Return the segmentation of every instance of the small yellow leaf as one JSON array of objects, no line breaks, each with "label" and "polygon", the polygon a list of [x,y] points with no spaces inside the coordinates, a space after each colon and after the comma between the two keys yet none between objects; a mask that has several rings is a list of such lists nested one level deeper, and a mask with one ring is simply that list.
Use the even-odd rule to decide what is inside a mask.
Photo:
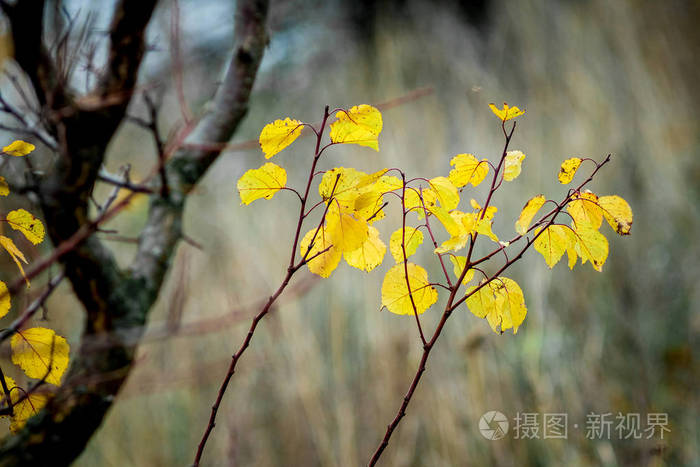
[{"label": "small yellow leaf", "polygon": [[30,287],[30,283],[25,273],[21,262],[28,263],[23,253],[19,250],[11,239],[7,237],[0,235],[0,244],[10,255],[20,271],[26,282],[28,288]]},{"label": "small yellow leaf", "polygon": [[405,189],[404,202],[405,208],[407,212],[416,212],[419,219],[423,219],[425,215],[425,208],[429,211],[436,205],[437,199],[436,193],[431,188],[425,189],[408,188]]},{"label": "small yellow leaf", "polygon": [[[568,243],[568,239],[566,231],[572,231],[567,226],[559,225],[551,225],[537,236],[534,242],[534,247],[544,258],[549,268],[553,268],[559,261],[563,255],[567,251]],[[541,229],[539,227],[536,232],[538,234]]]},{"label": "small yellow leaf", "polygon": [[301,133],[303,127],[303,123],[297,120],[287,118],[283,120],[277,120],[266,125],[261,132],[259,138],[259,143],[266,159],[268,159],[280,152],[296,140]]},{"label": "small yellow leaf", "polygon": [[36,414],[46,405],[49,397],[47,393],[40,388],[40,392],[36,391],[32,393],[27,397],[23,398],[24,394],[18,387],[15,382],[11,377],[5,376],[5,383],[10,391],[10,395],[13,405],[13,415],[11,418],[10,431],[15,434],[22,429],[28,419]]},{"label": "small yellow leaf", "polygon": [[603,212],[598,203],[598,197],[594,194],[590,192],[581,193],[575,194],[567,206],[567,210],[576,224],[580,222],[586,223],[595,229],[599,229],[602,223],[603,217]]},{"label": "small yellow leaf", "polygon": [[338,265],[342,256],[341,250],[333,245],[325,226],[322,226],[316,234],[316,228],[311,229],[302,239],[300,243],[300,252],[303,258],[309,248],[312,238],[314,239],[313,245],[306,257],[308,262],[307,264],[310,272],[325,278],[329,277],[332,272]]},{"label": "small yellow leaf", "polygon": [[500,333],[512,328],[515,334],[525,318],[527,312],[522,291],[519,286],[514,280],[504,277],[496,277],[489,283],[483,286],[475,292],[478,286],[469,287],[466,292],[467,295],[472,294],[465,300],[470,311],[479,318],[486,318],[493,331],[499,333],[498,328],[500,324]]},{"label": "small yellow leaf", "polygon": [[575,248],[576,252],[582,259],[582,264],[586,264],[586,261],[590,261],[593,267],[598,271],[602,271],[602,267],[606,260],[608,255],[609,248],[607,239],[594,227],[588,222],[580,221],[574,224],[574,230],[577,240]]},{"label": "small yellow leaf", "polygon": [[330,125],[330,138],[333,143],[356,144],[368,147],[378,151],[378,136],[382,130],[383,123],[381,114],[379,110],[369,105],[363,104],[364,105],[355,106],[347,111],[340,111],[336,113],[337,120]]},{"label": "small yellow leaf", "polygon": [[598,199],[598,203],[603,211],[603,214],[606,220],[613,229],[620,235],[629,235],[633,221],[633,213],[628,203],[622,198],[615,195],[603,196]]},{"label": "small yellow leaf", "polygon": [[343,256],[347,263],[351,266],[368,272],[372,270],[382,263],[386,250],[386,246],[380,238],[379,231],[375,228],[369,225],[368,237],[361,247],[350,252],[344,252]]},{"label": "small yellow leaf", "polygon": [[513,118],[523,115],[525,112],[524,110],[520,110],[517,106],[509,107],[507,103],[503,102],[503,109],[499,109],[495,104],[492,103],[488,105],[492,111],[497,117],[503,121],[507,121]]},{"label": "small yellow leaf", "polygon": [[35,150],[35,146],[33,144],[25,142],[20,140],[17,140],[7,146],[3,147],[2,152],[8,155],[18,157],[25,156]]},{"label": "small yellow leaf", "polygon": [[9,292],[7,287],[4,282],[0,281],[0,318],[4,317],[10,310],[11,306],[11,300]]},{"label": "small yellow leaf", "polygon": [[352,168],[338,167],[325,172],[319,185],[319,194],[325,202],[332,197],[345,209],[353,209],[356,200],[361,193],[357,186],[369,177],[366,173]]},{"label": "small yellow leaf", "polygon": [[456,209],[460,201],[458,188],[446,177],[436,177],[429,180],[430,187],[435,194],[437,199],[442,207],[449,211]]},{"label": "small yellow leaf", "polygon": [[[483,215],[483,218],[489,220],[493,220],[495,214],[498,210],[498,208],[494,206],[489,206]],[[477,218],[481,218],[482,212],[481,214],[482,209],[478,202],[474,198],[470,199],[470,204],[473,209],[477,210]]]},{"label": "small yellow leaf", "polygon": [[518,150],[508,151],[505,158],[504,163],[504,181],[511,181],[518,177],[521,172],[521,166],[522,162],[526,156],[524,153]]},{"label": "small yellow leaf", "polygon": [[0,176],[0,196],[5,196],[9,195],[10,191],[9,186],[4,177]]},{"label": "small yellow leaf", "polygon": [[247,205],[256,200],[261,198],[268,199],[272,198],[278,191],[285,187],[287,179],[287,175],[285,169],[273,163],[269,162],[257,169],[252,169],[245,172],[238,181],[237,188],[243,205]]},{"label": "small yellow leaf", "polygon": [[[451,255],[450,260],[453,265],[453,269],[456,279],[458,279],[463,271],[466,264],[466,257],[462,256],[457,256]],[[464,278],[461,284],[466,284],[472,280],[474,275],[474,269],[469,269],[466,273]]]},{"label": "small yellow leaf", "polygon": [[546,201],[544,195],[539,195],[530,199],[523,208],[519,217],[515,224],[515,229],[518,234],[525,235],[533,218]]},{"label": "small yellow leaf", "polygon": [[368,223],[363,219],[357,219],[354,215],[338,206],[337,202],[333,201],[330,206],[326,215],[327,231],[330,236],[330,242],[342,252],[349,252],[357,249],[361,247],[368,237]]},{"label": "small yellow leaf", "polygon": [[390,238],[390,252],[397,263],[402,263],[404,259],[402,246],[402,242],[405,242],[406,258],[412,256],[416,251],[419,245],[421,245],[424,239],[423,233],[419,230],[413,227],[406,227],[404,235],[404,229],[400,228],[394,232],[392,234]]},{"label": "small yellow leaf", "polygon": [[[413,315],[414,313],[421,314],[437,301],[438,295],[436,290],[429,284],[427,272],[421,267],[412,263],[394,265],[385,276],[382,286],[382,307],[386,307],[390,312],[401,315]],[[404,266],[408,272],[408,284],[410,284],[410,294],[409,294]],[[411,296],[415,305],[415,310],[414,312]]]},{"label": "small yellow leaf", "polygon": [[13,230],[18,230],[33,244],[37,244],[42,242],[45,235],[44,226],[40,220],[24,209],[12,210],[7,216],[6,219]]},{"label": "small yellow leaf", "polygon": [[41,327],[36,327],[19,331],[11,337],[12,361],[22,369],[29,378],[42,379],[51,384],[59,385],[62,377],[69,364],[69,345],[64,338],[56,334],[53,330]]},{"label": "small yellow leaf", "polygon": [[558,179],[561,184],[566,184],[570,183],[579,167],[581,165],[582,159],[577,157],[573,157],[575,158],[570,158],[564,161],[561,165],[560,171],[558,175]]},{"label": "small yellow leaf", "polygon": [[429,208],[429,211],[434,217],[438,219],[448,233],[452,236],[458,236],[462,234],[464,229],[461,224],[457,222],[456,217],[460,214],[455,214],[454,216],[444,208],[436,205]]},{"label": "small yellow leaf", "polygon": [[458,154],[451,159],[450,165],[456,167],[450,171],[449,178],[455,187],[462,187],[470,183],[475,187],[479,185],[484,179],[488,173],[489,168],[488,161],[484,158],[481,162],[471,154]]}]

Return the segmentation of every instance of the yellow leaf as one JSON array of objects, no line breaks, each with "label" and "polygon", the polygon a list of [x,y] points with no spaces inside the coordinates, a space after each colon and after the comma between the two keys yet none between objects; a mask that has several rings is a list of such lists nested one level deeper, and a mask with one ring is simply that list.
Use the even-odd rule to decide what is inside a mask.
[{"label": "yellow leaf", "polygon": [[372,148],[378,151],[378,136],[382,129],[383,124],[381,114],[379,110],[369,105],[363,104],[364,105],[355,106],[347,111],[340,111],[336,113],[336,118],[339,119],[330,125],[330,139],[334,143],[356,144]]},{"label": "yellow leaf", "polygon": [[443,225],[447,228],[449,226],[451,238],[441,244],[441,246],[435,249],[435,253],[442,254],[452,250],[457,251],[464,248],[472,234],[476,230],[477,224],[477,213],[465,213],[458,211],[453,211],[450,213],[453,223],[447,222],[447,218]]},{"label": "yellow leaf", "polygon": [[345,209],[353,210],[356,199],[361,193],[357,186],[369,175],[353,168],[338,167],[325,172],[319,185],[319,194],[325,202],[332,197]]},{"label": "yellow leaf", "polygon": [[35,150],[35,146],[33,144],[25,142],[20,140],[17,140],[7,146],[3,147],[2,152],[8,155],[18,157],[25,156]]},{"label": "yellow leaf", "polygon": [[343,256],[348,264],[353,267],[369,272],[382,263],[386,250],[386,246],[380,238],[379,231],[375,228],[369,225],[368,237],[361,247],[350,252],[344,252]]},{"label": "yellow leaf", "polygon": [[390,252],[397,263],[402,263],[404,259],[402,246],[402,242],[405,242],[406,258],[412,256],[416,251],[419,245],[421,245],[424,239],[423,233],[419,230],[413,227],[406,227],[404,239],[404,229],[400,228],[394,232],[392,234],[390,238]]},{"label": "yellow leaf", "polygon": [[287,179],[287,175],[285,169],[273,163],[267,163],[257,169],[252,169],[245,172],[238,181],[237,188],[243,205],[247,205],[256,200],[261,198],[268,199],[272,198],[278,191],[285,187]]},{"label": "yellow leaf", "polygon": [[0,318],[4,317],[10,310],[11,306],[11,300],[9,292],[7,287],[4,282],[0,281]]},{"label": "yellow leaf", "polygon": [[[572,230],[566,226],[560,225],[551,225],[544,230],[534,241],[534,247],[544,258],[549,268],[553,268],[559,261],[568,248],[568,239],[567,232]],[[536,234],[542,229],[538,228]]]},{"label": "yellow leaf", "polygon": [[533,218],[546,201],[544,195],[539,195],[530,199],[523,208],[519,217],[515,224],[515,229],[518,234],[525,235]]},{"label": "yellow leaf", "polygon": [[40,220],[24,209],[12,210],[7,216],[6,219],[13,230],[18,230],[33,244],[37,244],[42,242],[45,235],[44,226]]},{"label": "yellow leaf", "polygon": [[508,151],[505,158],[504,163],[504,181],[511,181],[518,177],[521,172],[521,166],[522,162],[526,156],[524,153],[518,150]]},{"label": "yellow leaf", "polygon": [[4,177],[0,176],[0,196],[5,196],[9,195],[10,191],[9,186]]},{"label": "yellow leaf", "polygon": [[332,272],[338,265],[342,256],[341,250],[333,245],[330,237],[325,226],[322,226],[316,234],[316,227],[305,234],[300,243],[300,252],[303,258],[309,248],[312,239],[315,234],[315,239],[307,257],[308,267],[311,272],[325,278],[329,277]]},{"label": "yellow leaf", "polygon": [[[489,206],[484,213],[483,218],[489,220],[493,220],[495,214],[498,210],[498,208],[494,206]],[[478,217],[481,217],[481,213],[482,209],[478,202],[473,198],[469,201],[472,208],[478,211],[477,213]]]},{"label": "yellow leaf", "polygon": [[583,159],[576,157],[570,158],[564,161],[561,165],[560,171],[558,175],[558,179],[561,184],[566,184],[570,183],[579,167]]},{"label": "yellow leaf", "polygon": [[19,331],[11,337],[12,361],[22,369],[29,378],[42,379],[51,384],[59,385],[62,377],[69,364],[69,345],[64,338],[56,334],[53,330],[41,327],[36,327]]},{"label": "yellow leaf", "polygon": [[424,189],[408,188],[405,189],[404,202],[405,208],[407,212],[416,212],[420,220],[425,216],[425,209],[431,210],[436,205],[437,197],[436,193],[431,189]]},{"label": "yellow leaf", "polygon": [[436,205],[429,208],[429,212],[436,218],[438,219],[448,233],[452,236],[460,236],[463,232],[463,228],[461,224],[457,222],[456,217],[460,215],[458,212],[453,215],[444,208]]},{"label": "yellow leaf", "polygon": [[495,233],[493,233],[492,228],[492,220],[486,217],[477,222],[476,227],[476,232],[482,235],[489,237],[493,242],[499,243],[499,240]]},{"label": "yellow leaf", "polygon": [[266,159],[268,159],[280,152],[296,140],[301,133],[303,127],[303,123],[297,120],[287,118],[283,120],[277,120],[266,125],[261,132],[259,138],[259,143]]},{"label": "yellow leaf", "polygon": [[356,218],[351,214],[343,210],[333,201],[329,208],[326,216],[327,226],[327,231],[330,236],[330,242],[342,252],[349,252],[357,249],[361,247],[368,237],[368,225],[365,220]]},{"label": "yellow leaf", "polygon": [[520,110],[517,106],[509,107],[508,104],[504,102],[503,105],[503,109],[499,109],[495,104],[491,103],[489,106],[493,113],[503,121],[506,121],[522,115],[526,112],[524,110]]},{"label": "yellow leaf", "polygon": [[456,209],[460,201],[458,189],[454,185],[447,177],[436,177],[429,180],[430,187],[435,194],[437,199],[442,207],[449,211]]},{"label": "yellow leaf", "polygon": [[471,154],[458,154],[451,159],[450,165],[456,167],[450,171],[449,180],[457,187],[462,187],[470,183],[475,187],[479,185],[484,179],[488,173],[489,168],[488,161],[484,158],[481,162]]},{"label": "yellow leaf", "polygon": [[390,312],[401,315],[413,315],[414,311],[411,296],[415,305],[415,312],[421,314],[437,301],[438,296],[437,292],[429,283],[427,273],[422,267],[412,263],[405,263],[408,273],[408,284],[410,284],[410,295],[405,273],[404,264],[397,264],[388,271],[383,281],[382,288],[382,307],[386,307]]},{"label": "yellow leaf", "polygon": [[499,333],[498,328],[500,324],[500,333],[512,328],[515,334],[525,318],[527,312],[522,291],[519,286],[514,280],[504,277],[497,277],[474,293],[477,286],[468,287],[466,295],[473,294],[466,299],[466,303],[470,311],[479,318],[486,318],[493,331]]},{"label": "yellow leaf", "polygon": [[629,235],[633,221],[633,213],[628,203],[622,198],[615,195],[603,196],[598,199],[598,203],[602,210],[606,220],[613,229],[620,235]]},{"label": "yellow leaf", "polygon": [[609,248],[607,239],[595,228],[588,222],[581,221],[574,224],[574,230],[577,240],[575,248],[578,255],[582,260],[583,265],[589,260],[596,271],[602,271],[602,267],[607,258]]},{"label": "yellow leaf", "polygon": [[[466,257],[462,256],[457,256],[451,255],[450,260],[453,265],[453,270],[456,277],[458,279],[463,271],[466,264]],[[469,269],[466,273],[464,278],[461,284],[466,284],[472,280],[474,275],[474,269]]]},{"label": "yellow leaf", "polygon": [[14,243],[10,238],[0,235],[0,245],[9,253],[13,260],[16,264],[25,280],[28,288],[30,287],[30,283],[26,276],[22,265],[20,261],[24,262],[25,264],[29,264],[22,252],[18,249]]},{"label": "yellow leaf", "polygon": [[590,192],[581,193],[575,194],[567,206],[567,210],[577,225],[580,222],[586,223],[595,229],[599,229],[602,223],[603,217],[603,212],[598,203],[598,197],[594,194]]},{"label": "yellow leaf", "polygon": [[370,224],[385,217],[385,213],[382,208],[384,194],[402,188],[402,182],[397,177],[391,176],[382,176],[369,186],[362,186],[366,181],[368,177],[373,177],[374,174],[364,178],[358,184],[359,196],[355,199],[354,210],[356,217],[366,220]]},{"label": "yellow leaf", "polygon": [[11,419],[10,429],[12,433],[17,433],[23,428],[29,418],[36,414],[47,404],[49,396],[43,389],[38,389],[43,392],[36,391],[32,393],[27,397],[23,398],[24,394],[18,387],[15,382],[11,377],[5,376],[5,383],[10,391],[10,395],[13,405],[13,415]]}]

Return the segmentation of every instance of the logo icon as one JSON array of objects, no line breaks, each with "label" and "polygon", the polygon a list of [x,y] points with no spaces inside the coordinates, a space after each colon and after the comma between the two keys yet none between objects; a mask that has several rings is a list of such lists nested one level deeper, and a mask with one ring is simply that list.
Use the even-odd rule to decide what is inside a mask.
[{"label": "logo icon", "polygon": [[502,413],[498,411],[488,411],[480,418],[478,425],[481,433],[487,440],[498,440],[504,438],[508,431],[509,423],[507,417]]}]

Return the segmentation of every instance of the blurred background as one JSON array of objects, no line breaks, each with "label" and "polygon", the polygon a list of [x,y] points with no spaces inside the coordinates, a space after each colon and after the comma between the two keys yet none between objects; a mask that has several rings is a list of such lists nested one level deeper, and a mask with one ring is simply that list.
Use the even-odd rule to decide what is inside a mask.
[{"label": "blurred background", "polygon": [[[447,176],[452,156],[465,152],[496,160],[504,139],[487,103],[505,101],[525,109],[510,147],[527,153],[520,177],[497,192],[495,232],[504,239],[514,236],[513,223],[526,200],[540,193],[560,200],[567,190],[555,180],[561,161],[572,156],[613,159],[588,187],[599,195],[618,194],[631,203],[635,216],[631,237],[621,238],[606,225],[601,229],[610,242],[610,255],[601,274],[580,262],[572,272],[562,263],[550,271],[534,249],[507,272],[524,290],[529,314],[517,335],[498,335],[464,308],[453,315],[429,361],[427,371],[381,462],[388,466],[495,465],[699,465],[699,287],[700,180],[699,3],[695,1],[641,2],[632,0],[423,2],[415,0],[275,1],[270,5],[271,40],[253,92],[250,111],[228,150],[190,198],[184,232],[203,247],[182,244],[155,310],[135,368],[112,411],[76,465],[157,466],[190,464],[231,355],[247,331],[252,314],[283,278],[298,210],[294,196],[280,192],[273,200],[240,207],[235,183],[245,170],[259,167],[265,159],[254,141],[265,123],[286,116],[317,123],[327,103],[331,108],[388,101],[423,89],[401,105],[385,110],[379,153],[360,147],[332,147],[322,167],[351,166],[370,173],[385,167],[401,167],[411,176]],[[394,261],[388,254],[381,266],[368,274],[342,264],[329,279],[319,280],[303,270],[259,328],[230,385],[205,456],[205,465],[359,465],[367,462],[399,406],[420,359],[421,347],[413,319],[379,311],[381,280]],[[152,46],[141,74],[142,83],[157,83],[163,100],[159,126],[166,135],[182,117],[172,63],[182,60],[184,100],[195,115],[212,94],[228,58],[234,5],[223,1],[163,1],[148,32]],[[149,133],[127,122],[109,151],[108,168],[115,172],[128,161],[135,181],[146,175],[157,160]],[[76,343],[83,314],[64,283],[48,304],[49,324]],[[646,439],[620,439],[615,429],[615,415],[639,413],[645,428],[647,413],[667,413],[669,432]],[[88,26],[99,59],[111,3],[71,0],[65,6],[70,15]],[[314,145],[306,137],[274,158],[288,170],[290,186],[302,186]],[[127,212],[106,227],[133,238],[144,223],[147,201],[136,198]],[[503,440],[489,441],[479,433],[478,419],[490,409],[505,413],[512,429]],[[542,439],[542,418],[547,412],[568,414],[568,439]],[[541,439],[514,439],[513,424],[518,413],[538,413]],[[586,439],[586,420],[588,414],[612,413],[611,439]],[[376,224],[385,242],[398,225],[398,206],[390,205],[388,218]],[[440,268],[426,243],[415,258],[436,278]],[[434,329],[446,296],[422,316],[425,329]],[[126,265],[134,251],[133,243],[109,241]],[[179,21],[181,57],[173,52],[172,21]],[[485,185],[462,194],[483,202]],[[77,87],[88,82],[77,66],[73,78]],[[146,115],[141,99],[133,104],[132,115]],[[94,197],[104,199],[110,187],[99,186]],[[14,275],[11,264],[3,259],[2,270]]]}]

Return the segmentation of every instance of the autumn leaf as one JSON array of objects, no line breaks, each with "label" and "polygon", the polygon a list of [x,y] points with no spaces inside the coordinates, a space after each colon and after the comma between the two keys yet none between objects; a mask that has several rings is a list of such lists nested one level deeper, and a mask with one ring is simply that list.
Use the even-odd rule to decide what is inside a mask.
[{"label": "autumn leaf", "polygon": [[367,174],[353,168],[337,167],[325,172],[320,182],[318,192],[324,201],[328,201],[332,197],[342,208],[352,210],[357,198],[361,193],[357,186],[366,179]]},{"label": "autumn leaf", "polygon": [[415,253],[417,249],[422,243],[424,239],[423,233],[419,230],[413,227],[406,227],[404,235],[404,229],[400,228],[394,232],[392,234],[390,238],[390,252],[397,263],[402,263],[404,260],[402,245],[405,236],[406,259]]},{"label": "autumn leaf", "polygon": [[[341,260],[342,254],[341,250],[333,245],[330,237],[325,226],[323,226],[317,231],[315,227],[305,234],[300,243],[300,252],[302,257],[306,256],[307,264],[310,272],[325,278],[329,277],[331,273],[335,270]],[[306,253],[312,240],[313,238],[313,244],[307,256]]]},{"label": "autumn leaf", "polygon": [[383,123],[381,114],[379,110],[369,105],[363,104],[364,105],[355,106],[347,111],[340,111],[336,113],[337,120],[330,125],[330,138],[333,143],[356,144],[368,147],[378,151],[378,136],[382,130]]},{"label": "autumn leaf", "polygon": [[583,222],[588,224],[595,229],[599,229],[602,223],[603,217],[603,212],[598,203],[598,197],[594,193],[588,192],[584,192],[575,194],[567,206],[567,211],[571,216],[575,223]]},{"label": "autumn leaf", "polygon": [[51,384],[59,385],[62,377],[69,364],[69,346],[66,339],[56,334],[53,330],[41,327],[36,327],[19,331],[11,337],[12,361],[22,369],[29,378],[42,379]]},{"label": "autumn leaf", "polygon": [[464,229],[460,221],[458,223],[458,216],[461,220],[460,214],[464,214],[457,211],[449,212],[443,207],[435,205],[429,208],[429,212],[436,218],[451,236],[458,236],[464,234]]},{"label": "autumn leaf", "polygon": [[21,273],[25,280],[28,288],[30,287],[30,283],[25,273],[21,262],[28,263],[23,253],[19,250],[11,239],[7,237],[0,235],[0,244],[8,253],[16,264]]},{"label": "autumn leaf", "polygon": [[431,188],[423,189],[419,189],[411,187],[407,187],[404,194],[404,205],[407,212],[416,212],[419,219],[423,219],[425,215],[425,209],[431,210],[436,205],[437,199],[437,194]]},{"label": "autumn leaf", "polygon": [[[382,307],[386,307],[391,313],[402,315],[414,315],[414,310],[411,298],[412,296],[415,304],[415,312],[421,314],[437,301],[438,295],[436,290],[429,284],[427,272],[421,267],[412,263],[397,264],[388,271],[384,278],[382,286]],[[406,267],[408,272],[408,284],[410,284],[410,294],[408,289],[404,267]]]},{"label": "autumn leaf", "polygon": [[2,152],[8,155],[18,157],[25,156],[35,150],[35,146],[33,144],[25,142],[20,140],[16,140],[9,145],[2,148]]},{"label": "autumn leaf", "polygon": [[460,200],[459,196],[459,192],[456,186],[446,177],[435,177],[428,181],[431,190],[435,193],[435,197],[442,207],[449,211],[457,208]]},{"label": "autumn leaf", "polygon": [[303,127],[303,123],[297,120],[287,118],[283,120],[277,120],[266,125],[261,132],[259,138],[259,143],[266,159],[269,159],[284,149],[295,141],[301,133]]},{"label": "autumn leaf", "polygon": [[492,103],[489,106],[493,113],[500,119],[504,122],[516,117],[523,115],[525,112],[524,110],[520,110],[517,106],[509,107],[507,103],[503,102],[503,109],[499,109],[496,105]]},{"label": "autumn leaf", "polygon": [[0,176],[0,196],[5,196],[9,195],[10,191],[9,186],[4,177]]},{"label": "autumn leaf", "polygon": [[285,187],[287,180],[287,175],[285,169],[273,163],[269,162],[257,169],[252,169],[245,172],[238,181],[237,188],[243,205],[247,205],[256,200],[261,198],[268,199],[272,198],[278,191]]},{"label": "autumn leaf", "polygon": [[602,267],[606,260],[608,255],[609,248],[607,239],[594,227],[589,223],[584,221],[580,221],[573,224],[573,227],[577,240],[575,248],[576,252],[581,258],[584,265],[588,260],[597,271],[602,271]]},{"label": "autumn leaf", "polygon": [[603,196],[598,199],[598,204],[602,210],[606,220],[613,229],[620,235],[629,235],[633,221],[633,213],[628,203],[622,198],[615,195]]},{"label": "autumn leaf", "polygon": [[0,318],[4,317],[11,309],[11,300],[8,288],[4,282],[0,281]]},{"label": "autumn leaf", "polygon": [[[13,414],[11,418],[10,429],[11,433],[17,433],[24,427],[28,419],[36,414],[45,406],[48,401],[49,395],[44,391],[40,392],[36,391],[23,398],[24,392],[19,389],[15,382],[11,377],[6,376],[4,377],[6,385],[10,391],[10,396],[13,406]],[[2,416],[7,418],[7,415]]]},{"label": "autumn leaf", "polygon": [[330,242],[342,252],[350,252],[361,247],[368,237],[368,225],[366,221],[362,219],[358,219],[348,212],[340,207],[333,201],[330,206],[326,215],[327,227],[327,232],[330,236]]},{"label": "autumn leaf", "polygon": [[386,250],[386,246],[380,238],[379,230],[369,225],[368,230],[368,236],[365,242],[358,249],[348,252],[344,252],[343,256],[346,262],[351,266],[368,272],[372,270],[382,263]]},{"label": "autumn leaf", "polygon": [[539,233],[542,228],[538,228],[536,232],[537,237],[534,242],[534,249],[543,256],[549,268],[553,268],[559,261],[565,252],[567,251],[568,241],[567,231],[572,231],[569,227],[561,225],[550,225],[541,233]]},{"label": "autumn leaf", "polygon": [[[459,278],[466,264],[466,257],[462,256],[458,256],[450,255],[450,260],[453,265],[453,269],[456,279],[460,279]],[[474,275],[474,269],[469,269],[466,273],[464,278],[461,284],[466,284],[472,280]]]},{"label": "autumn leaf", "polygon": [[579,167],[581,165],[582,159],[577,157],[573,157],[566,160],[561,164],[560,171],[558,175],[558,179],[561,184],[566,184],[570,183]]},{"label": "autumn leaf", "polygon": [[530,199],[524,206],[518,219],[515,224],[515,229],[518,234],[525,235],[533,218],[546,201],[544,195],[539,195]]},{"label": "autumn leaf", "polygon": [[11,228],[15,230],[19,230],[32,244],[37,244],[43,241],[45,234],[44,226],[40,220],[24,209],[20,209],[9,212],[6,218]]},{"label": "autumn leaf", "polygon": [[458,154],[451,159],[450,165],[455,167],[450,172],[448,177],[455,187],[462,187],[471,183],[474,187],[478,186],[484,179],[488,173],[489,168],[488,161],[484,159],[480,161],[471,154]]},{"label": "autumn leaf", "polygon": [[521,172],[521,166],[522,162],[526,156],[524,153],[518,150],[508,151],[505,158],[504,163],[504,181],[511,181],[518,177]]},{"label": "autumn leaf", "polygon": [[466,303],[470,311],[479,318],[486,318],[493,331],[499,333],[498,329],[500,325],[500,333],[512,328],[515,334],[525,318],[527,312],[522,291],[518,284],[513,280],[505,277],[497,277],[477,290],[478,285],[470,287],[465,291],[468,296]]}]

